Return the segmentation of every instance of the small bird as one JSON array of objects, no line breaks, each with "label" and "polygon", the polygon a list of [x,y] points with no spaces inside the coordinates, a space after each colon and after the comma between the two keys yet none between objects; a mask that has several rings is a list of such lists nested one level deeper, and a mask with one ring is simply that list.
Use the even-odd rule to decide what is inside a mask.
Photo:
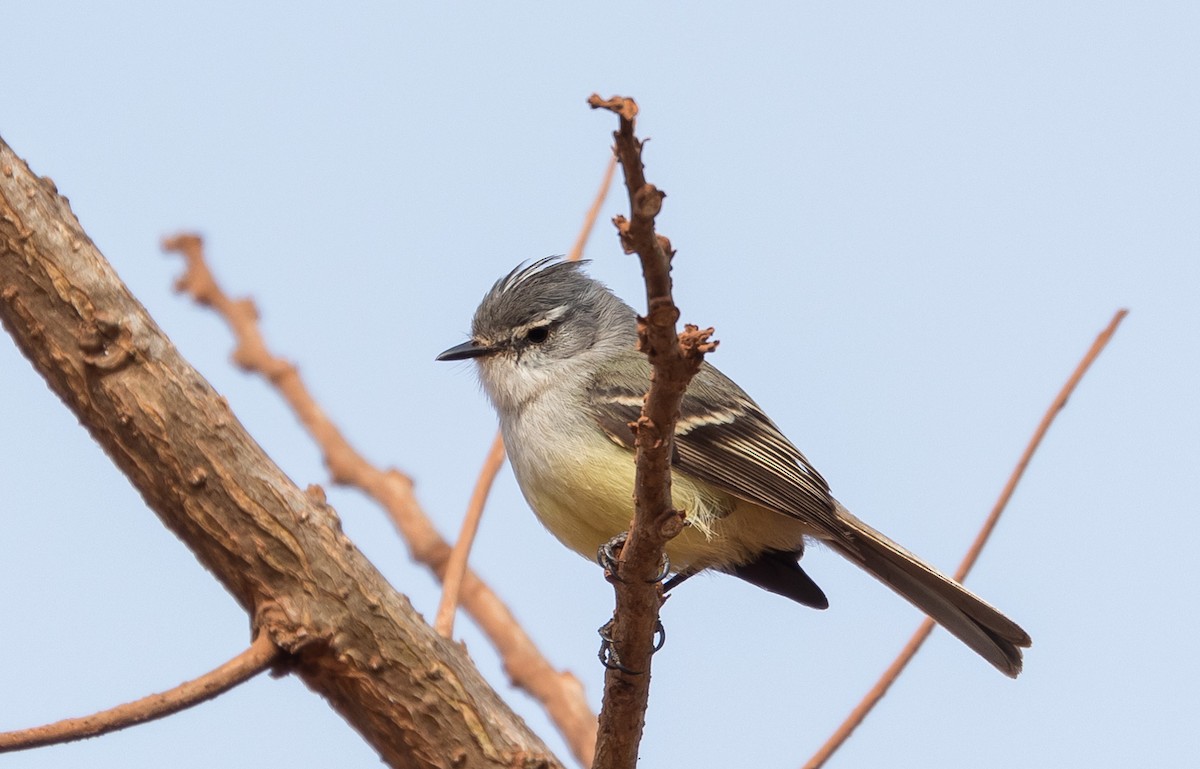
[{"label": "small bird", "polygon": [[[498,415],[505,445],[522,494],[545,527],[569,548],[588,557],[628,527],[632,512],[634,434],[630,424],[639,416],[651,372],[646,356],[637,350],[636,313],[603,284],[587,275],[578,263],[551,257],[519,266],[494,284],[473,315],[471,340],[440,353],[438,361],[474,359],[483,386]],[[718,570],[813,608],[828,608],[826,595],[799,565],[807,539],[822,541],[915,605],[1006,675],[1015,678],[1022,668],[1022,648],[1031,646],[1030,635],[996,609],[854,516],[832,496],[825,479],[737,384],[705,361],[683,397],[675,438],[672,475],[673,504],[687,515],[684,530],[665,545],[676,583],[703,570]]]}]

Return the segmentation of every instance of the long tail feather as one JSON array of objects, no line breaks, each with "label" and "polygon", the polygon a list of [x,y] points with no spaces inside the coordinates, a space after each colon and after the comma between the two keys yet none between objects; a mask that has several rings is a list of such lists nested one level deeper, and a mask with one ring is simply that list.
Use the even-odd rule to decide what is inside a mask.
[{"label": "long tail feather", "polygon": [[1016,677],[1022,669],[1022,649],[1031,646],[1031,638],[1022,628],[952,579],[946,576],[855,517],[839,503],[835,510],[845,529],[847,541],[831,539],[827,542],[850,560],[863,568],[925,613],[1006,675]]}]

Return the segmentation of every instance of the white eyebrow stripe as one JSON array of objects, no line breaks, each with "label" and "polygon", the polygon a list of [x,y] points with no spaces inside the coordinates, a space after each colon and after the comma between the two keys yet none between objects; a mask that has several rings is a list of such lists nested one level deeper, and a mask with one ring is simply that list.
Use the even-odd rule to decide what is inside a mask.
[{"label": "white eyebrow stripe", "polygon": [[515,327],[512,332],[513,336],[521,336],[533,329],[545,327],[555,322],[560,319],[568,312],[569,308],[567,305],[561,305],[548,311],[540,317],[525,324]]},{"label": "white eyebrow stripe", "polygon": [[567,312],[569,308],[568,306],[564,304],[550,310],[543,316],[543,320],[538,324],[545,324],[552,323],[562,318]]}]

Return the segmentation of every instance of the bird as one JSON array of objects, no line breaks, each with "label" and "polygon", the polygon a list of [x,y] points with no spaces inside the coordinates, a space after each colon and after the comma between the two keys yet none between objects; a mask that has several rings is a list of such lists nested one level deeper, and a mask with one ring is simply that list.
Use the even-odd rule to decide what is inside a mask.
[{"label": "bird", "polygon": [[[627,529],[631,517],[635,470],[633,422],[638,419],[650,378],[650,362],[637,348],[637,312],[582,268],[586,262],[549,257],[521,264],[493,284],[474,312],[469,340],[437,355],[439,361],[473,360],[482,386],[497,413],[510,464],[524,497],[541,523],[564,545],[587,558]],[[739,385],[705,360],[682,397],[672,452],[672,502],[686,517],[682,532],[667,542],[664,551],[675,574],[669,585],[708,570],[728,574],[806,606],[824,610],[830,604],[824,592],[799,564],[807,543],[819,542],[840,554],[913,604],[1007,676],[1016,678],[1022,668],[1022,650],[1032,644],[1028,633],[994,607],[861,520],[833,497],[826,480]]]}]

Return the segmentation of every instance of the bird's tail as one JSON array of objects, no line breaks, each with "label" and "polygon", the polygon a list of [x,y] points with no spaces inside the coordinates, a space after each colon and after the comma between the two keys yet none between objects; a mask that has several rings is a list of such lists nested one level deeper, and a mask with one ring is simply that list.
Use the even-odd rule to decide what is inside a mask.
[{"label": "bird's tail", "polygon": [[835,510],[844,527],[845,540],[827,540],[829,544],[921,610],[1006,675],[1016,677],[1022,669],[1022,649],[1031,646],[1031,639],[1023,629],[996,609],[954,581],[855,517],[838,502]]}]

